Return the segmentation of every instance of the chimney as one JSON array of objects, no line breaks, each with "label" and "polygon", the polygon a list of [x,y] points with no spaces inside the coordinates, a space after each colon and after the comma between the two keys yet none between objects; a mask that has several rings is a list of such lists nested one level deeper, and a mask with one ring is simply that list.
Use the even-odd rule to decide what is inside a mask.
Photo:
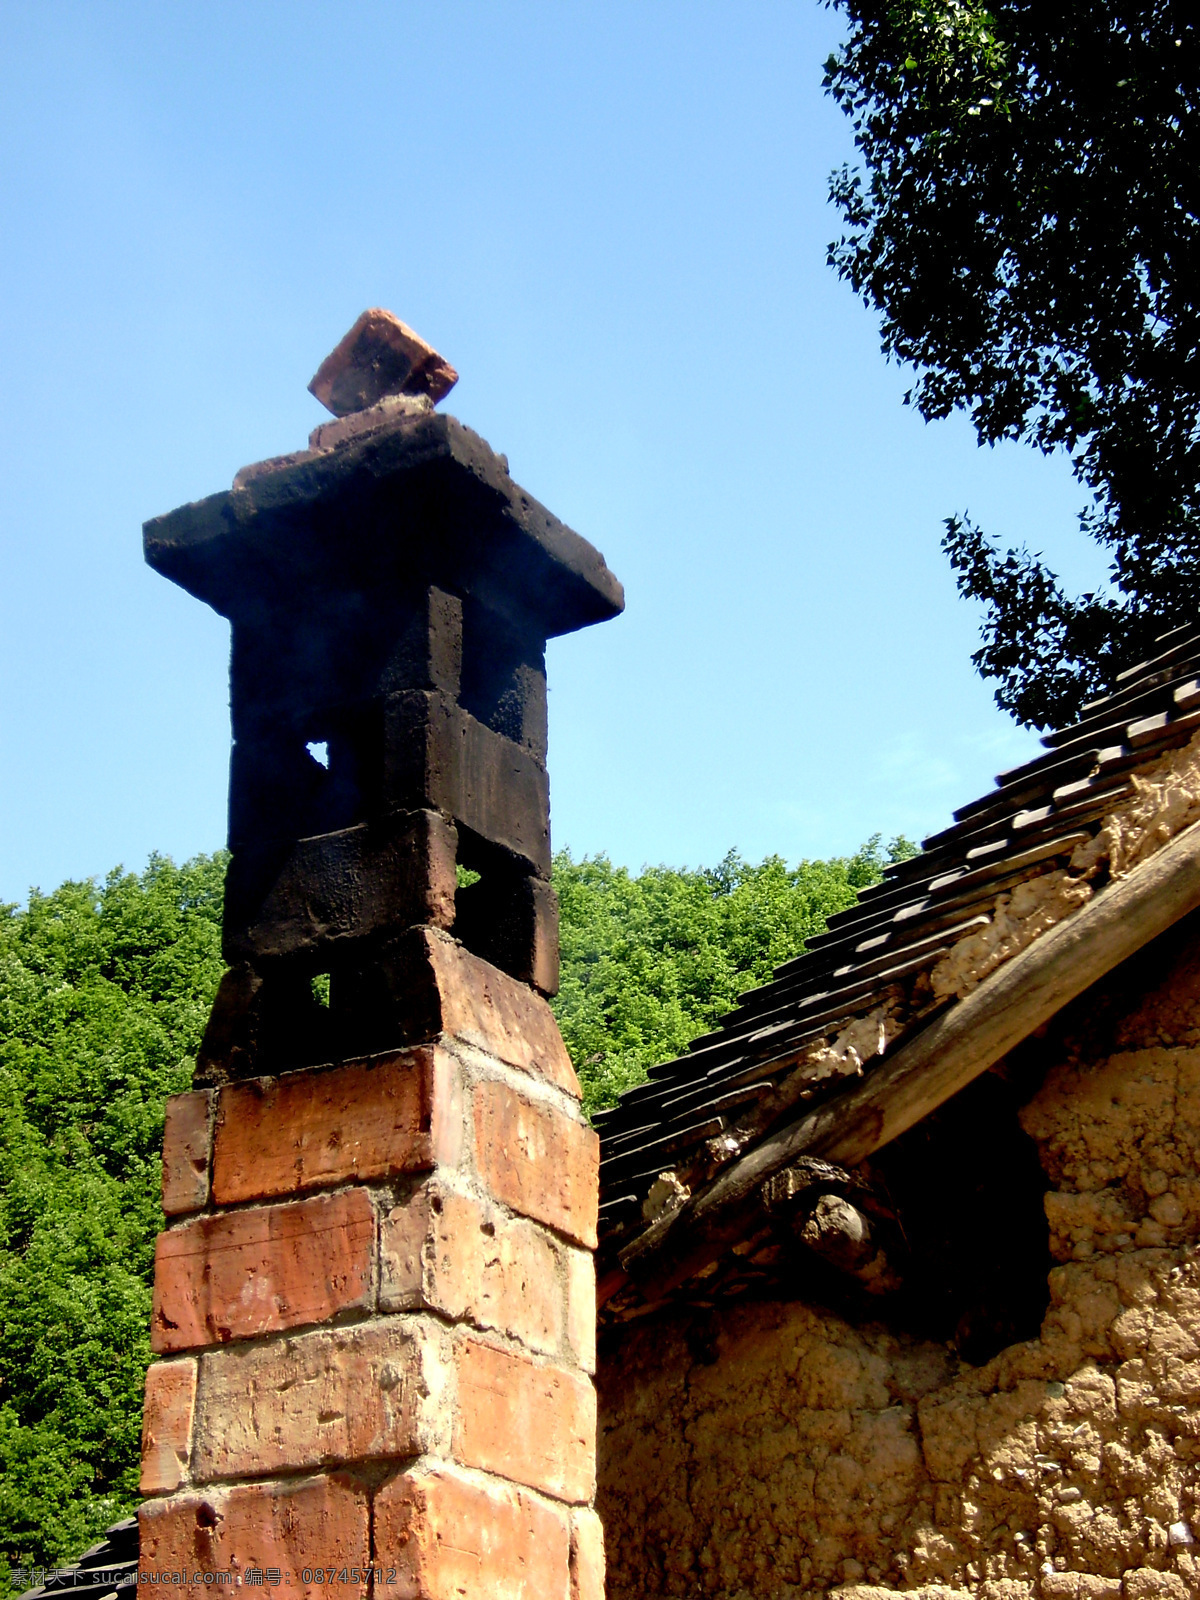
[{"label": "chimney", "polygon": [[601,1600],[604,1556],[595,1511],[594,1282],[597,1140],[580,1113],[578,1084],[546,999],[557,990],[557,906],[550,884],[545,641],[618,614],[623,592],[598,553],[511,480],[505,458],[435,405],[457,378],[440,356],[388,312],[365,312],[310,386],[337,418],[312,433],[309,449],[241,470],[231,489],[145,524],[146,561],[231,621],[231,752],[223,978],[196,1063],[195,1088],[167,1105],[163,1201],[143,1430],[142,1581],[248,1585],[278,1600]]}]

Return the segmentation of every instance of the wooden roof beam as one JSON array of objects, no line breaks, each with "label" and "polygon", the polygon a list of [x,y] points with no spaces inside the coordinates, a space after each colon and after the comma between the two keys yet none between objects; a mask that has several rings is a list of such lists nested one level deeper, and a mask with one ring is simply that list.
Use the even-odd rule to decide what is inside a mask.
[{"label": "wooden roof beam", "polygon": [[[621,1252],[621,1265],[649,1301],[659,1300],[721,1256],[736,1240],[756,1204],[762,1183],[802,1155],[821,1156],[845,1166],[857,1165],[926,1116],[998,1061],[1081,993],[1200,905],[1200,825],[1192,825],[1127,876],[1111,884],[979,984],[976,989],[872,1069],[854,1087],[758,1144],[680,1207],[651,1226]],[[620,1286],[614,1273],[605,1286],[610,1294]]]}]

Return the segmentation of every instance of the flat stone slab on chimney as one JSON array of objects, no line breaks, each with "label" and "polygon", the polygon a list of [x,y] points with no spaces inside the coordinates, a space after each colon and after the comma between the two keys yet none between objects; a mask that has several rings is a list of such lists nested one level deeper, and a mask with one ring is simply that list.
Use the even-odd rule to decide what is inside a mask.
[{"label": "flat stone slab on chimney", "polygon": [[[387,587],[420,573],[450,589],[467,588],[485,604],[529,615],[549,639],[613,617],[624,608],[623,589],[599,552],[512,480],[506,458],[452,416],[399,414],[392,425],[330,451],[298,457],[295,464],[145,522],[144,555],[150,566],[230,619],[265,602],[285,606],[295,600],[290,588],[344,582],[347,575]],[[413,537],[432,522],[438,539]]]}]

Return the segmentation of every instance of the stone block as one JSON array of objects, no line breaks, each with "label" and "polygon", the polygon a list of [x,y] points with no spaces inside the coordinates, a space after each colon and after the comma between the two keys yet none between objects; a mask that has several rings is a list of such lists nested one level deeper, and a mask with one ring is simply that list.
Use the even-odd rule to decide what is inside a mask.
[{"label": "stone block", "polygon": [[408,1319],[390,1318],[283,1338],[267,1344],[229,1346],[201,1357],[192,1475],[197,1483],[381,1458],[403,1458],[436,1448],[441,1438],[441,1395],[445,1377],[430,1329]]},{"label": "stone block", "polygon": [[578,1373],[554,1365],[540,1364],[466,1334],[456,1345],[457,1408],[452,1452],[459,1463],[493,1472],[567,1502],[589,1503],[595,1489],[596,1399],[592,1384]]},{"label": "stone block", "polygon": [[433,691],[396,694],[387,700],[385,710],[383,794],[387,805],[402,808],[432,806],[487,842],[510,851],[544,877],[550,872],[548,777],[542,764],[526,749],[481,723],[445,694]]},{"label": "stone block", "polygon": [[[385,396],[373,405],[317,426],[309,433],[309,451],[297,453],[303,458],[318,452],[326,451],[389,427],[400,426],[414,418],[424,416],[434,408],[428,396],[396,394]],[[234,477],[234,488],[240,487],[239,479],[243,482],[254,481],[246,476],[245,468]]]},{"label": "stone block", "polygon": [[214,1143],[213,1196],[222,1205],[428,1169],[437,1164],[456,1165],[460,1155],[463,1112],[456,1064],[443,1050],[421,1048],[334,1068],[299,1072],[227,1085],[219,1093]]},{"label": "stone block", "polygon": [[464,609],[464,648],[460,703],[480,722],[529,750],[544,766],[547,752],[547,692],[544,635],[527,621],[519,624],[490,607],[470,599]]},{"label": "stone block", "polygon": [[545,999],[522,982],[446,938],[422,930],[421,946],[438,986],[444,1031],[523,1071],[546,1079],[577,1098],[582,1091],[554,1015]]},{"label": "stone block", "polygon": [[596,1330],[597,1306],[595,1262],[591,1252],[569,1248],[564,1251],[565,1258],[567,1293],[567,1334],[570,1351],[584,1371],[594,1374],[596,1365]]},{"label": "stone block", "polygon": [[394,1581],[376,1582],[375,1594],[393,1600],[568,1600],[569,1534],[566,1514],[511,1485],[472,1479],[447,1467],[403,1472],[380,1488],[374,1502],[374,1563],[386,1576],[395,1571]]},{"label": "stone block", "polygon": [[247,1570],[279,1571],[281,1582],[261,1587],[266,1600],[366,1600],[370,1565],[368,1496],[365,1487],[341,1475],[323,1475],[314,1478],[260,1483],[178,1496],[141,1506],[139,1513],[142,1582],[155,1577],[168,1583],[182,1570],[191,1581],[193,1573],[231,1574],[235,1584],[242,1584]]},{"label": "stone block", "polygon": [[[235,737],[230,754],[228,801],[228,843],[232,850],[273,840],[280,846],[279,861],[287,860],[282,848],[299,838],[323,835],[364,819],[345,815],[336,821],[329,816],[329,774],[307,751],[307,739],[282,706],[271,716],[251,717],[242,703],[248,698],[242,686],[250,675],[239,661],[238,639],[246,633],[235,626],[231,681]],[[288,654],[286,644],[272,634],[263,653],[275,658]],[[264,701],[271,691],[263,683],[264,671],[260,667],[251,680]]]},{"label": "stone block", "polygon": [[173,1096],[166,1101],[164,1130],[162,1184],[162,1210],[169,1216],[183,1214],[202,1209],[208,1199],[211,1146],[211,1121],[212,1095],[203,1090]]},{"label": "stone block", "polygon": [[570,1600],[605,1600],[605,1554],[603,1526],[597,1514],[588,1508],[573,1511],[571,1518]]},{"label": "stone block", "polygon": [[300,841],[284,848],[274,844],[235,847],[226,879],[223,948],[228,963],[258,962],[320,951],[336,955],[338,945],[367,938],[388,929],[418,924],[451,927],[455,914],[457,834],[445,819],[425,809],[378,824],[364,824]]},{"label": "stone block", "polygon": [[380,1239],[380,1307],[385,1310],[432,1309],[451,1319],[508,1334],[532,1350],[549,1354],[561,1348],[564,1318],[564,1294],[557,1247],[530,1222],[506,1217],[498,1208],[453,1190],[435,1178],[383,1218]]},{"label": "stone block", "polygon": [[141,1445],[141,1470],[139,1486],[141,1493],[156,1495],[173,1492],[187,1476],[191,1445],[197,1378],[197,1364],[195,1359],[151,1363],[146,1376]]},{"label": "stone block", "polygon": [[[239,963],[223,974],[198,1053],[193,1081],[198,1086],[211,1087],[237,1079],[338,1060],[367,1053],[361,1050],[340,1048],[329,1006],[321,1003],[313,991],[311,967],[303,961],[272,962],[265,977],[249,963]],[[393,1037],[386,1042],[391,1047],[399,1041]]]},{"label": "stone block", "polygon": [[559,987],[559,912],[557,896],[551,884],[531,875],[511,872],[496,873],[485,870],[479,882],[457,890],[454,934],[472,951],[520,981],[532,985],[544,995],[553,996]]},{"label": "stone block", "polygon": [[387,667],[380,679],[380,692],[390,693],[410,689],[437,689],[456,699],[461,689],[464,643],[464,617],[462,599],[435,586],[428,586],[408,612],[404,628],[389,652]]},{"label": "stone block", "polygon": [[151,1343],[155,1352],[171,1351],[247,1338],[330,1319],[340,1311],[369,1308],[373,1299],[374,1211],[369,1193],[358,1188],[296,1202],[200,1217],[159,1235],[157,1241]]},{"label": "stone block", "polygon": [[392,313],[379,307],[366,310],[323,362],[308,386],[311,393],[338,418],[366,408],[390,394],[426,395],[435,403],[446,396],[457,381],[458,374],[436,350]]},{"label": "stone block", "polygon": [[595,1249],[598,1201],[598,1137],[592,1129],[556,1107],[531,1100],[502,1081],[482,1081],[474,1092],[474,1123],[477,1170],[492,1194],[511,1208],[544,1223],[590,1249]]},{"label": "stone block", "polygon": [[237,491],[217,493],[144,524],[144,554],[151,567],[244,628],[260,628],[289,613],[310,618],[315,606],[333,593],[357,605],[360,616],[373,617],[394,579],[412,577],[415,568],[444,588],[469,595],[500,616],[521,615],[542,640],[615,617],[624,607],[623,590],[601,555],[510,478],[506,459],[453,417],[434,412],[325,453],[290,470],[267,474]]},{"label": "stone block", "polygon": [[288,452],[244,465],[235,472],[231,485],[234,490],[243,489],[257,480],[278,472],[284,471],[314,459],[316,451],[312,445],[310,433],[310,449]]},{"label": "stone block", "polygon": [[540,995],[443,934],[424,928],[411,930],[389,947],[382,961],[389,989],[388,1009],[405,1019],[413,1044],[447,1034],[533,1076],[542,1077],[577,1098],[582,1091],[550,1006]]},{"label": "stone block", "polygon": [[197,1053],[193,1082],[207,1085],[220,1083],[255,1070],[262,1043],[263,980],[248,964],[242,963],[223,972]]}]

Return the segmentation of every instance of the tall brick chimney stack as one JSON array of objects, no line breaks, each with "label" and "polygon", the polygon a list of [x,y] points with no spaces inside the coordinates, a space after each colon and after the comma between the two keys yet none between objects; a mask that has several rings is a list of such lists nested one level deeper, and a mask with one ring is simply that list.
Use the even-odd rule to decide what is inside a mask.
[{"label": "tall brick chimney stack", "polygon": [[434,404],[455,381],[454,370],[388,312],[365,312],[311,385],[339,419],[314,430],[308,450],[242,470],[233,489],[146,523],[147,562],[230,619],[232,746],[223,980],[198,1058],[194,1090],[169,1102],[164,1145],[163,1205],[143,1431],[141,1558],[144,1580],[247,1584],[281,1600],[601,1600],[604,1556],[594,1511],[594,1274],[597,1140],[580,1113],[578,1084],[545,997],[557,989],[557,908],[549,880],[545,640],[618,614],[623,593],[598,553],[510,480],[505,459]]}]

